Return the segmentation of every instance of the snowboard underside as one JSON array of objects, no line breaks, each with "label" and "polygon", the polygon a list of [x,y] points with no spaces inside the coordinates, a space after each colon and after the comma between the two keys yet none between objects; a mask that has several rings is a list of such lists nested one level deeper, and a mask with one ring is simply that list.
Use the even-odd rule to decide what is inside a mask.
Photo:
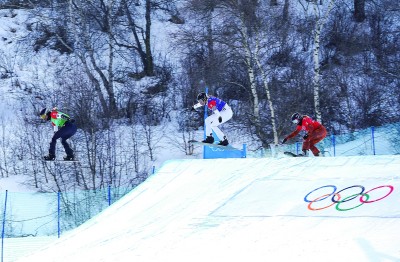
[{"label": "snowboard underside", "polygon": [[207,146],[211,148],[220,148],[226,150],[240,150],[240,149],[235,148],[229,145],[225,146],[216,144],[205,143],[200,141],[195,140],[192,140],[188,141],[189,143],[198,145],[202,145]]}]

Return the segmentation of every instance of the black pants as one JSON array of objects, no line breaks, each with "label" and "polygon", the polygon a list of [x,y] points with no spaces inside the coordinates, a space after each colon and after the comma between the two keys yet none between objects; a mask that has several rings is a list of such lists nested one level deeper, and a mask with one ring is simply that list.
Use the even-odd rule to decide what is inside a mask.
[{"label": "black pants", "polygon": [[61,142],[64,148],[66,153],[69,157],[73,155],[73,151],[70,147],[66,140],[68,139],[76,133],[77,129],[76,125],[70,122],[66,122],[64,126],[60,128],[57,132],[55,132],[52,139],[50,143],[49,154],[54,155],[55,155],[55,152],[57,139],[61,138]]}]

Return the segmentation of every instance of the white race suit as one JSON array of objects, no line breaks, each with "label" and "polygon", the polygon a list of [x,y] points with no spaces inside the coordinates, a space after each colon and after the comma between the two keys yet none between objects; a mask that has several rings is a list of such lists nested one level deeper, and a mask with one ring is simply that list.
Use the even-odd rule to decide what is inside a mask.
[{"label": "white race suit", "polygon": [[[205,119],[205,128],[207,136],[212,135],[212,131],[214,132],[220,141],[224,140],[225,136],[218,126],[221,124],[226,122],[232,118],[233,113],[230,107],[227,103],[220,99],[215,97],[209,97],[207,101],[207,105],[208,109],[212,110],[213,114],[212,114]],[[196,104],[195,103],[194,108],[198,108],[204,106],[200,102]],[[221,122],[219,122],[219,117],[223,118]]]}]

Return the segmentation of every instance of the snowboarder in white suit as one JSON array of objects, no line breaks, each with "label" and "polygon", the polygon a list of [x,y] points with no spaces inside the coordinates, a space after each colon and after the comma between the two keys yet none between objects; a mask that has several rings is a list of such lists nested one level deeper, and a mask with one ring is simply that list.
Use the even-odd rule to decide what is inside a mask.
[{"label": "snowboarder in white suit", "polygon": [[212,110],[213,114],[212,114],[205,119],[205,127],[207,138],[201,142],[213,144],[214,142],[213,132],[215,133],[219,140],[218,146],[219,145],[227,146],[229,144],[228,140],[224,134],[218,126],[221,124],[226,122],[232,118],[233,113],[229,105],[224,101],[218,98],[214,97],[203,92],[198,94],[197,99],[198,103],[192,106],[192,111],[200,107],[207,105],[208,109]]}]

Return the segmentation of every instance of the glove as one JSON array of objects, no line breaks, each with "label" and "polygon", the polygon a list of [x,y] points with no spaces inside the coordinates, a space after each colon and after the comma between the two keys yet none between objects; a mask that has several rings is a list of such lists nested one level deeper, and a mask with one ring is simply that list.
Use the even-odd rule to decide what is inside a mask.
[{"label": "glove", "polygon": [[307,134],[306,133],[303,137],[304,141],[305,140],[307,139],[309,135]]},{"label": "glove", "polygon": [[285,144],[287,142],[287,138],[285,138],[282,140],[282,144]]},{"label": "glove", "polygon": [[61,114],[60,118],[67,120],[71,120],[70,119],[68,116]]},{"label": "glove", "polygon": [[219,123],[223,122],[222,121],[222,117],[220,115],[218,119]]},{"label": "glove", "polygon": [[191,111],[195,111],[195,109],[193,105],[191,108]]}]

